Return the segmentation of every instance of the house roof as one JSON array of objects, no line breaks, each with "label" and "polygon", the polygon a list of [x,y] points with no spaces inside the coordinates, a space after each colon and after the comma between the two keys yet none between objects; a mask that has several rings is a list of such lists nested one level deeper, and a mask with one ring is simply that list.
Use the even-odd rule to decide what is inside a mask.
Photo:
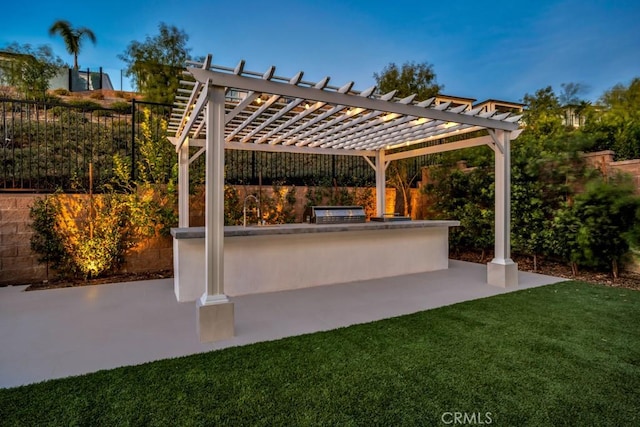
[{"label": "house roof", "polygon": [[445,101],[435,98],[420,100],[413,95],[401,99],[395,96],[395,91],[383,94],[377,92],[375,86],[363,91],[355,91],[353,81],[339,86],[331,86],[329,76],[317,82],[303,80],[303,71],[291,77],[277,76],[274,66],[261,73],[245,70],[245,62],[241,61],[236,67],[227,67],[211,64],[211,55],[202,63],[191,63],[184,73],[185,77],[175,102],[168,128],[178,149],[188,137],[192,142],[204,139],[206,105],[213,87],[225,87],[224,109],[225,113],[224,136],[226,148],[236,149],[334,154],[369,155],[379,151],[414,146],[431,141],[435,144],[442,144],[446,137],[462,135],[484,129],[517,131],[520,117],[509,112],[499,113],[465,103],[453,103],[454,96]]}]

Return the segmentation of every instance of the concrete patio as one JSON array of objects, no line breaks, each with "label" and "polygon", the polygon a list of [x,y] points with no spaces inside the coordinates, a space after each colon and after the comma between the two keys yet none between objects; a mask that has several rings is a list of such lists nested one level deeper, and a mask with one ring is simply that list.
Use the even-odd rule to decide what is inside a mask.
[{"label": "concrete patio", "polygon": [[194,303],[176,303],[171,279],[25,292],[25,286],[0,288],[0,387],[4,388],[141,363],[336,328],[402,315],[461,302],[558,282],[565,279],[523,272],[518,273],[519,286],[510,289],[486,285],[486,265],[451,260],[448,270],[289,291],[234,297],[236,337],[228,340],[209,344],[200,343],[195,329],[196,315]]}]

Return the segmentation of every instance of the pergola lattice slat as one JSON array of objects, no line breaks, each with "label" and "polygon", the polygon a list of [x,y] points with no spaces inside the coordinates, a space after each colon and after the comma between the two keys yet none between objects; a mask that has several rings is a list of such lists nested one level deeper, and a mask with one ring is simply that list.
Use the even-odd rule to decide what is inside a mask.
[{"label": "pergola lattice slat", "polygon": [[[199,83],[206,76],[214,86],[218,80],[225,87],[243,86],[244,93],[258,93],[271,94],[270,98],[257,111],[253,111],[245,120],[242,125],[226,132],[226,139],[229,143],[243,130],[247,131],[242,137],[243,142],[250,142],[252,137],[264,131],[256,141],[273,145],[280,143],[305,145],[314,144],[310,141],[304,141],[312,134],[329,129],[336,124],[349,119],[348,115],[332,117],[341,111],[365,110],[382,112],[371,116],[391,113],[442,120],[448,122],[461,122],[468,124],[507,130],[515,130],[511,121],[504,120],[509,114],[491,117],[495,112],[483,112],[473,115],[463,113],[464,119],[458,114],[467,107],[450,107],[450,101],[443,102],[433,107],[423,107],[410,103],[404,104],[399,101],[386,100],[380,96],[374,97],[372,90],[360,94],[356,92],[344,93],[323,89],[323,81],[315,84],[321,88],[298,86],[299,80],[297,75],[287,83],[272,81],[264,78],[247,77],[242,74],[225,73],[215,69],[208,70],[195,68],[189,70]],[[301,112],[276,127],[270,127],[277,119],[285,117],[295,108],[287,106],[269,111],[280,97],[289,97],[298,105],[305,104],[314,104],[316,111],[321,103],[332,105],[332,109],[308,122],[298,123],[310,114],[305,111]],[[269,115],[258,124],[255,123],[260,114]],[[312,128],[301,134],[300,130],[308,128]],[[235,79],[241,79],[244,85]],[[277,97],[271,92],[278,92]],[[265,74],[271,74],[271,70]]]}]

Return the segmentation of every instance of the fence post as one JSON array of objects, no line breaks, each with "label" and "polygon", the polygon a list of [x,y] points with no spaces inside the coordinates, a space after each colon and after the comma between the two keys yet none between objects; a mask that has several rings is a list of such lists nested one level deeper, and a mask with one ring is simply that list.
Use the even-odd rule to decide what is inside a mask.
[{"label": "fence post", "polygon": [[137,111],[136,106],[136,102],[135,98],[132,98],[132,102],[131,109],[132,119],[131,124],[132,122],[131,133],[131,181],[134,182],[135,180],[135,171],[136,167],[135,158],[135,133],[136,111]]},{"label": "fence post", "polygon": [[252,162],[251,165],[252,165],[251,170],[251,177],[250,182],[255,182],[256,180],[256,151],[251,151]]},{"label": "fence post", "polygon": [[335,155],[331,155],[331,162],[332,160],[331,167],[331,171],[332,179],[337,179],[336,174],[336,157]]}]

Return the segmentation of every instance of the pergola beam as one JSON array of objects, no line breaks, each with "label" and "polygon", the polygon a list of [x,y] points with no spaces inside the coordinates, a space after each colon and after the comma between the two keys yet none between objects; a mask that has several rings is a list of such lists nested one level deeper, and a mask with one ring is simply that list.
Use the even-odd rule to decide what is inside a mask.
[{"label": "pergola beam", "polygon": [[460,141],[435,145],[427,147],[400,152],[386,155],[386,159],[391,161],[415,157],[425,155],[457,150],[485,145],[490,145],[493,141],[491,137],[487,135]]},{"label": "pergola beam", "polygon": [[262,144],[227,142],[224,147],[228,149],[254,151],[290,153],[311,154],[333,155],[352,156],[361,156],[366,155],[375,156],[376,151],[370,150],[362,150],[358,151],[354,150],[325,149],[321,148],[304,147],[279,145]]},{"label": "pergola beam", "polygon": [[210,70],[194,68],[189,68],[189,71],[198,82],[205,83],[209,80],[212,85],[227,87],[235,87],[257,92],[276,94],[292,98],[304,98],[308,100],[324,102],[336,105],[344,105],[348,107],[376,110],[418,117],[422,117],[449,122],[455,122],[510,131],[518,129],[518,124],[476,116],[468,116],[432,108],[422,108],[415,105],[408,105],[366,97],[357,96],[308,87],[301,87],[296,85],[242,76]]},{"label": "pergola beam", "polygon": [[198,121],[200,114],[208,100],[208,95],[209,87],[208,83],[203,86],[192,111],[190,112],[185,112],[185,114],[189,114],[187,121],[183,130],[178,136],[176,144],[176,151],[179,151],[182,145],[189,134],[189,131],[194,124]]}]

